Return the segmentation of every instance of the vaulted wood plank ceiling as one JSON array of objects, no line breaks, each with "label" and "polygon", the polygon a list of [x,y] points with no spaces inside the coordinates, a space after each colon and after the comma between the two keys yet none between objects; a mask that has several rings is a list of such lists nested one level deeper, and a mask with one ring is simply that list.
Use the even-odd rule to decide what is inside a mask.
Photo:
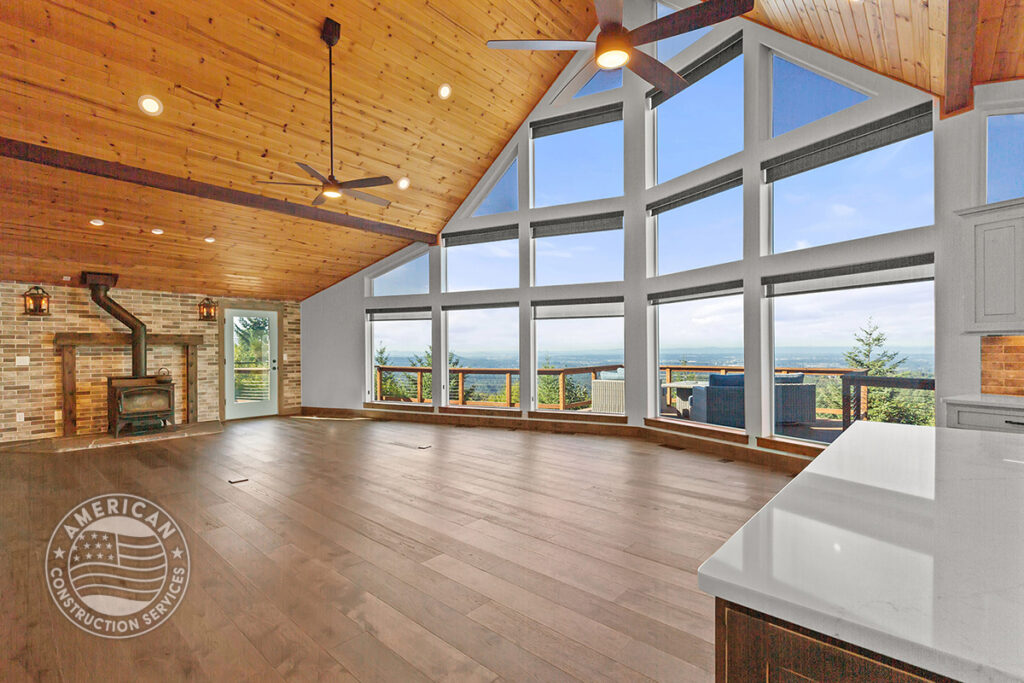
[{"label": "vaulted wood plank ceiling", "polygon": [[[254,185],[255,180],[309,181],[295,161],[327,170],[327,51],[319,36],[325,15],[342,23],[342,39],[334,51],[336,143],[339,180],[370,175],[408,176],[413,184],[404,193],[393,186],[372,191],[394,202],[386,209],[345,197],[324,207],[436,235],[570,58],[572,54],[542,53],[510,57],[486,48],[484,39],[497,33],[519,36],[562,35],[584,38],[597,22],[590,0],[569,0],[531,4],[501,0],[342,0],[6,0],[0,6],[0,136],[217,185],[308,204],[316,190]],[[89,249],[94,268],[106,257],[110,270],[134,268],[124,285],[240,296],[303,298],[409,243],[229,206],[212,207],[208,202],[41,167],[19,173],[7,162],[0,177],[0,278],[58,282],[76,262],[61,245],[111,244],[111,250]],[[161,258],[137,261],[121,252],[113,223],[98,230],[87,222],[105,209],[118,217],[119,229],[137,233]],[[165,105],[161,117],[146,117],[136,104],[142,94],[156,95]],[[232,230],[231,251],[200,241],[210,231]],[[314,265],[315,277],[280,255],[289,250]],[[445,102],[436,96],[439,83],[452,83],[455,95]],[[156,245],[146,237],[151,227],[165,227],[165,239]],[[58,188],[62,206],[51,203],[46,187]],[[196,277],[169,277],[176,269]]]},{"label": "vaulted wood plank ceiling", "polygon": [[[256,185],[255,180],[307,181],[296,160],[324,170],[328,166],[326,49],[318,35],[325,15],[340,21],[343,35],[335,53],[338,178],[381,174],[411,177],[413,187],[403,192],[392,186],[376,192],[394,202],[386,209],[345,198],[327,208],[436,235],[570,58],[570,53],[515,53],[487,50],[487,38],[586,37],[597,23],[589,0],[29,0],[5,0],[0,6],[0,136],[176,176],[305,204],[316,191]],[[6,160],[0,170],[0,277],[53,283],[82,264],[123,272],[129,286],[224,295],[303,298],[404,246],[407,242],[75,174]],[[1024,12],[1018,0],[760,0],[747,18],[940,97],[953,87],[966,107],[971,84],[1024,76]],[[136,103],[141,94],[157,95],[166,108],[160,117],[143,116]],[[435,95],[440,82],[452,83],[455,96],[444,102]],[[99,231],[87,222],[103,212],[116,218]],[[229,237],[209,246],[200,239],[215,232]],[[163,227],[166,239],[153,244],[150,228]]]}]

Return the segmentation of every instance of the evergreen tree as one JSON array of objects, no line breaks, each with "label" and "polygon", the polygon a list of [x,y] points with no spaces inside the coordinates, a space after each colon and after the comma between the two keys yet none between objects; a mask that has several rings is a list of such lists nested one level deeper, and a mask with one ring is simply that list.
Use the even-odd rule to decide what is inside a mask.
[{"label": "evergreen tree", "polygon": [[[432,367],[432,346],[428,346],[423,355],[414,354],[409,360],[411,367]],[[423,375],[423,399],[426,403],[432,399],[432,374],[426,371]],[[475,388],[466,381],[463,388],[463,401],[475,400]],[[457,384],[458,380],[457,373],[449,373],[450,396],[457,398]],[[449,350],[448,355],[448,367],[462,367],[460,358]]]},{"label": "evergreen tree", "polygon": [[[385,371],[381,373],[380,387],[381,387],[380,395],[376,396],[376,400],[382,400],[386,398],[408,398],[400,383],[397,380],[393,372]],[[391,360],[390,355],[384,345],[380,345],[375,352],[374,361],[375,367],[380,366],[387,366],[391,365]]]},{"label": "evergreen tree", "polygon": [[[538,404],[559,406],[559,376],[554,374],[538,374]],[[567,375],[565,381],[565,401],[566,405],[583,402],[590,400],[590,391],[573,375]],[[539,366],[544,369],[551,369],[555,367],[549,357]]]}]

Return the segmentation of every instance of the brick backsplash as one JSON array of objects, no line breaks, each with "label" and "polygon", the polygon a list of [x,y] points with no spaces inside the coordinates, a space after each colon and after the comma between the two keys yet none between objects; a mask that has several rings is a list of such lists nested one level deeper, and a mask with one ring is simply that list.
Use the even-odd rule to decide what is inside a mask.
[{"label": "brick backsplash", "polygon": [[[0,442],[62,435],[61,357],[52,349],[55,332],[127,332],[127,328],[93,303],[88,289],[76,287],[46,287],[51,296],[51,317],[33,318],[23,315],[22,293],[31,285],[0,281]],[[179,294],[114,288],[110,296],[143,321],[151,334],[203,334],[205,343],[198,349],[198,412],[200,421],[219,420],[218,323],[197,320],[197,307],[204,294]],[[79,435],[106,432],[106,377],[131,374],[130,348],[82,347],[78,348],[76,372]],[[297,411],[301,405],[300,326],[300,305],[296,302],[266,302],[282,306],[282,335],[278,345],[289,360],[280,364],[283,386],[279,402],[283,411]],[[148,373],[155,374],[163,366],[170,370],[175,382],[175,421],[184,423],[186,398],[185,357],[183,346],[149,346],[147,354]],[[17,365],[17,357],[28,357],[29,365]],[[219,306],[230,305],[230,300],[218,299]],[[22,423],[16,420],[18,412],[25,414]],[[246,308],[250,301],[238,304]]]},{"label": "brick backsplash", "polygon": [[982,338],[981,350],[982,372],[982,393],[1020,396],[1024,396],[1024,336],[988,336]]}]

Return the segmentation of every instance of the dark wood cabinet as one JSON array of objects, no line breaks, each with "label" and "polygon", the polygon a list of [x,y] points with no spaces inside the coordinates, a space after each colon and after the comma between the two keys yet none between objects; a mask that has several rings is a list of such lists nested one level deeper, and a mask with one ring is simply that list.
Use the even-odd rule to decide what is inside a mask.
[{"label": "dark wood cabinet", "polygon": [[927,681],[947,682],[952,680],[918,668],[718,598],[716,604],[716,683],[748,683],[759,681],[770,683],[834,683],[839,681],[854,683],[919,683]]}]

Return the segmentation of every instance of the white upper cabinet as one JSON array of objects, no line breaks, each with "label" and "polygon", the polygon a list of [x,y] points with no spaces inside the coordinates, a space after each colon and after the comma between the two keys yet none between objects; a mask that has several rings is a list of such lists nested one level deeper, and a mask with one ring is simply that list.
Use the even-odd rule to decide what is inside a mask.
[{"label": "white upper cabinet", "polygon": [[965,279],[969,291],[965,292],[966,314],[965,332],[984,333],[1024,332],[1024,199],[1016,199],[957,212],[963,219],[971,250],[965,257],[969,271]]}]

